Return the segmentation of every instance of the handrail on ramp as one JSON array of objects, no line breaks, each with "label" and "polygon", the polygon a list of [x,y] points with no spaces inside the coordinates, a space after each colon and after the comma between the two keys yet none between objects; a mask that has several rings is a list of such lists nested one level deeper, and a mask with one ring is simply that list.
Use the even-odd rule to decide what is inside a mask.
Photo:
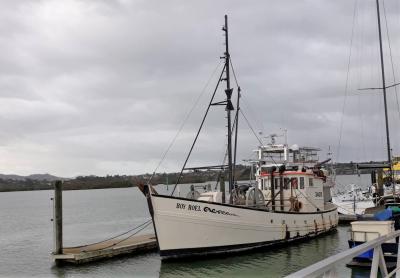
[{"label": "handrail on ramp", "polygon": [[382,249],[382,244],[388,241],[396,238],[400,236],[400,230],[399,230],[364,243],[358,246],[334,255],[287,276],[285,278],[312,277],[336,277],[334,270],[335,265],[339,263],[344,263],[361,254],[371,249],[374,249],[370,275],[370,277],[377,277],[378,273],[378,269],[380,270],[382,277],[392,277],[396,273],[396,278],[400,278],[400,244],[398,244],[398,252],[396,268],[392,272],[388,273]]}]

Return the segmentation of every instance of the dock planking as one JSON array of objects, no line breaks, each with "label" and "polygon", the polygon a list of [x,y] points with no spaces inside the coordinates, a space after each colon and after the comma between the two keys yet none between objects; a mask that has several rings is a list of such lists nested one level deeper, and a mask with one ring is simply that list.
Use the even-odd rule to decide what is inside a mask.
[{"label": "dock planking", "polygon": [[68,263],[71,264],[81,264],[118,256],[125,255],[140,254],[157,250],[157,242],[154,234],[148,234],[144,235],[139,235],[122,240],[120,239],[115,239],[93,244],[74,247],[66,247],[62,248],[62,254],[52,254],[53,260],[58,264]]}]

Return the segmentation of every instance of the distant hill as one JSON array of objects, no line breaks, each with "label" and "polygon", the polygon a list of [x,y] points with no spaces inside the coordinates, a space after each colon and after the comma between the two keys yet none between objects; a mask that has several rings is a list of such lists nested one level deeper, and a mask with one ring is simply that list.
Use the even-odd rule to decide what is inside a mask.
[{"label": "distant hill", "polygon": [[[114,188],[133,187],[140,183],[146,183],[152,175],[152,184],[175,184],[180,173],[155,173],[154,175],[150,174],[134,175],[117,175],[100,177],[91,175],[92,176],[80,176],[70,179],[62,178],[47,174],[35,174],[27,176],[11,175],[0,174],[0,192],[15,191],[40,190],[48,190],[53,188],[53,182],[56,180],[64,180],[63,187],[64,190],[94,189],[107,188]],[[180,183],[199,183],[218,179],[220,172],[213,170],[206,170],[202,171],[195,171],[183,174]],[[235,180],[248,180],[250,173],[250,167],[241,165],[237,165],[235,176]],[[225,173],[225,177],[227,177],[227,173]]]},{"label": "distant hill", "polygon": [[0,179],[5,180],[24,181],[30,179],[28,180],[43,181],[49,181],[51,182],[57,180],[67,180],[69,179],[54,176],[49,174],[32,174],[27,176],[23,176],[11,174],[10,175],[4,174],[0,174]]},{"label": "distant hill", "polygon": [[[11,191],[42,190],[48,190],[53,188],[53,182],[56,180],[64,180],[63,186],[64,190],[94,189],[105,188],[114,188],[133,187],[140,183],[146,183],[152,177],[151,184],[175,184],[180,173],[157,173],[151,174],[150,173],[138,175],[109,175],[101,177],[97,176],[80,176],[73,178],[63,178],[47,174],[34,174],[26,176],[0,174],[0,192]],[[221,173],[215,170],[203,170],[183,173],[179,183],[198,183],[218,180]],[[338,175],[349,174],[354,174],[358,173],[356,166],[357,162],[351,162],[349,163],[336,163],[333,165]],[[249,166],[237,165],[235,175],[235,180],[249,180],[251,169]],[[368,170],[362,170],[361,173],[368,173]],[[224,173],[225,181],[227,178],[227,173]]]},{"label": "distant hill", "polygon": [[26,177],[33,180],[47,181],[64,180],[68,180],[70,179],[55,176],[48,174],[33,174]]}]

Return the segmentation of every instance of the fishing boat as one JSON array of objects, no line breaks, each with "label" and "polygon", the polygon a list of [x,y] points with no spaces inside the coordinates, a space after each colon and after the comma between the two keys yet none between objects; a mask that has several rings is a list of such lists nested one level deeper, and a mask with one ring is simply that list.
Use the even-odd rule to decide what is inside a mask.
[{"label": "fishing boat", "polygon": [[[215,90],[194,141],[174,187],[180,182],[183,171],[199,171],[211,169],[221,170],[219,190],[200,193],[192,189],[185,198],[174,196],[175,187],[171,195],[160,195],[149,183],[139,187],[146,196],[149,210],[152,218],[161,258],[179,258],[191,256],[204,256],[212,254],[231,253],[288,244],[297,241],[309,239],[335,230],[338,224],[337,208],[330,200],[330,189],[332,182],[323,166],[326,161],[318,162],[317,148],[290,146],[286,144],[261,144],[255,151],[257,156],[253,162],[255,183],[241,184],[235,181],[236,153],[238,134],[240,87],[238,89],[236,111],[233,123],[231,114],[235,109],[232,100],[233,90],[230,85],[230,71],[231,63],[228,45],[228,19],[225,15],[225,23],[222,29],[225,36],[225,51],[223,57],[225,63]],[[227,123],[227,145],[226,152],[227,162],[222,165],[198,167],[185,167],[208,112],[211,107],[221,105],[225,108]],[[226,81],[225,101],[215,101],[215,94],[219,84]],[[227,178],[228,190],[225,190],[225,174]]]}]

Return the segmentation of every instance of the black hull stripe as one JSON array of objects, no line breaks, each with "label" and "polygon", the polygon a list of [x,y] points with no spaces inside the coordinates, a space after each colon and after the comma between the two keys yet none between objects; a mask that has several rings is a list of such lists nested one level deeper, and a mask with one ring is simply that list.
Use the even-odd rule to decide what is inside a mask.
[{"label": "black hull stripe", "polygon": [[332,226],[332,228],[328,230],[317,233],[311,233],[304,236],[300,236],[288,239],[271,241],[253,243],[247,244],[243,244],[224,246],[203,247],[197,248],[174,249],[164,250],[160,250],[160,255],[163,260],[169,260],[186,258],[193,257],[203,257],[212,255],[216,255],[230,253],[230,254],[235,253],[244,252],[257,249],[273,248],[286,245],[293,243],[302,241],[306,241],[310,239],[318,236],[336,231],[336,226]]},{"label": "black hull stripe", "polygon": [[337,210],[337,208],[335,207],[329,210],[324,210],[312,212],[299,212],[279,211],[273,211],[257,208],[246,207],[244,206],[239,206],[228,204],[219,203],[215,202],[211,202],[200,200],[187,199],[187,198],[171,196],[155,194],[152,194],[152,198],[163,198],[181,200],[187,201],[194,202],[209,204],[218,205],[227,207],[231,207],[235,208],[252,210],[259,211],[274,213],[281,214],[320,214],[330,212]]}]

